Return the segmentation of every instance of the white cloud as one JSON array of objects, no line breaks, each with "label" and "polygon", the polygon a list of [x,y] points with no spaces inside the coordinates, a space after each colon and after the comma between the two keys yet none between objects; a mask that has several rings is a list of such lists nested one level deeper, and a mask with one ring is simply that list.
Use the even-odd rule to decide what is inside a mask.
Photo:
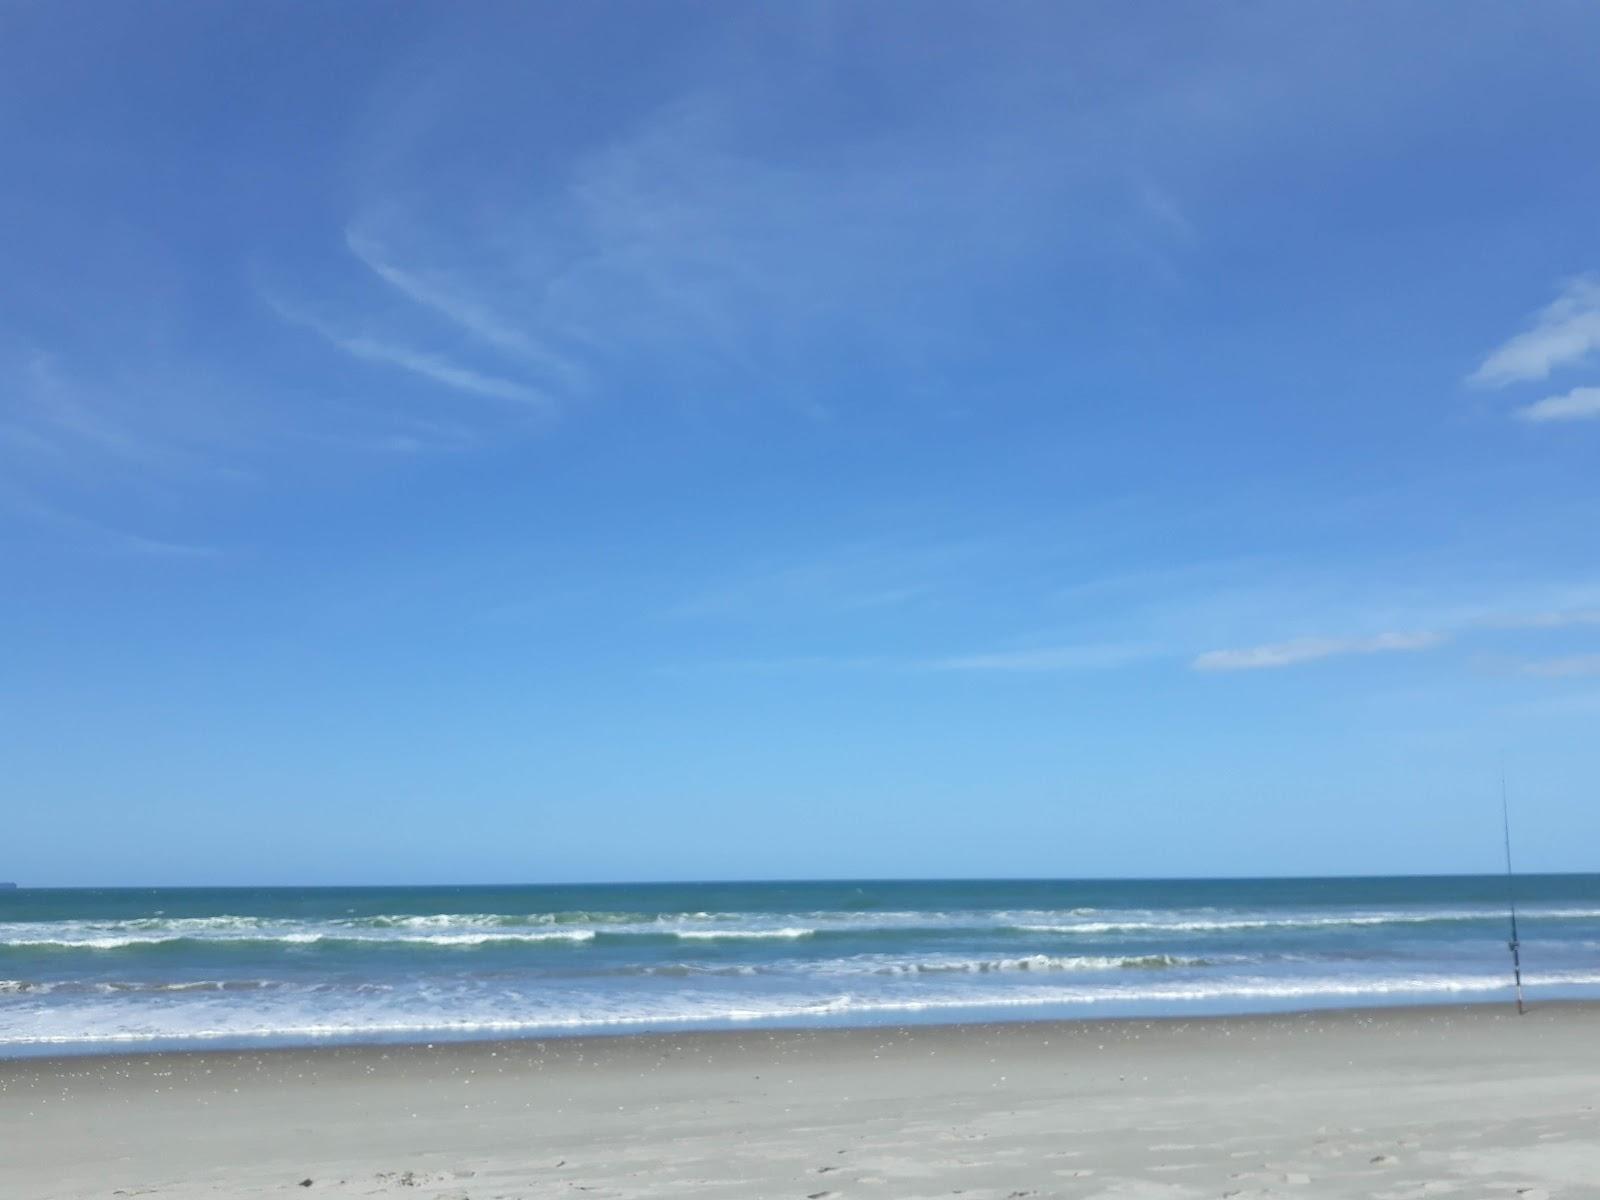
[{"label": "white cloud", "polygon": [[401,267],[376,239],[366,232],[352,228],[346,231],[346,244],[351,253],[377,277],[410,301],[439,315],[486,344],[534,364],[559,377],[569,386],[579,383],[582,373],[569,358],[555,351],[509,321],[458,281]]},{"label": "white cloud", "polygon": [[264,299],[285,320],[313,331],[330,343],[353,357],[403,370],[451,389],[539,409],[549,409],[553,404],[545,392],[528,384],[465,366],[443,356],[372,336],[347,334],[267,294]]},{"label": "white cloud", "polygon": [[139,429],[132,411],[118,413],[92,392],[67,378],[48,355],[35,354],[27,363],[19,381],[19,392],[26,400],[30,423],[13,427],[10,434],[20,442],[61,450],[69,446],[145,469],[167,467],[181,462],[185,457],[171,445]]},{"label": "white cloud", "polygon": [[1600,347],[1600,279],[1586,275],[1569,283],[1559,297],[1539,313],[1531,328],[1509,339],[1490,354],[1468,380],[1473,383],[1492,387],[1545,379],[1557,368],[1581,363]]},{"label": "white cloud", "polygon": [[1403,633],[1394,632],[1359,638],[1306,638],[1245,648],[1210,651],[1197,656],[1191,665],[1197,671],[1228,671],[1279,668],[1332,657],[1403,651],[1419,651],[1435,647],[1446,640],[1444,634],[1423,631]]},{"label": "white cloud", "polygon": [[1150,646],[1139,644],[1084,644],[948,657],[929,661],[926,666],[934,670],[981,672],[1056,672],[1115,667],[1149,656],[1155,652]]},{"label": "white cloud", "polygon": [[1600,653],[1530,661],[1522,664],[1521,670],[1524,674],[1548,678],[1575,677],[1600,675]]},{"label": "white cloud", "polygon": [[206,559],[219,556],[219,551],[211,546],[176,541],[148,536],[64,510],[22,493],[6,489],[0,491],[0,498],[8,501],[7,507],[22,514],[38,525],[63,533],[80,544],[104,552],[168,559]]},{"label": "white cloud", "polygon": [[342,337],[329,335],[329,340],[352,356],[403,369],[453,389],[541,408],[549,407],[549,398],[542,392],[527,385],[462,366],[446,358],[393,343],[367,337]]},{"label": "white cloud", "polygon": [[1514,629],[1549,629],[1600,624],[1600,609],[1571,609],[1567,610],[1521,613],[1496,616],[1481,623],[1492,627]]},{"label": "white cloud", "polygon": [[[716,72],[547,158],[532,173],[513,155],[466,181],[434,169],[443,116],[386,115],[368,139],[385,149],[365,170],[365,197],[347,225],[346,246],[377,280],[488,347],[530,366],[540,382],[563,373],[617,390],[643,375],[657,400],[770,402],[809,416],[830,413],[841,392],[833,375],[846,362],[892,367],[908,391],[945,398],[941,365],[1007,334],[990,299],[1022,286],[1043,262],[1068,257],[1091,269],[1169,278],[1172,255],[1198,237],[1175,184],[1131,183],[1131,172],[1103,155],[1100,133],[1061,120],[1041,154],[1009,105],[994,108],[986,77],[947,80],[969,104],[838,131],[824,141],[792,141],[815,79],[752,76],[742,62],[723,77]],[[1038,65],[1036,104],[1059,106],[1055,66]],[[471,108],[471,86],[458,101]]]},{"label": "white cloud", "polygon": [[1522,420],[1537,423],[1591,419],[1600,419],[1600,387],[1577,387],[1565,394],[1546,398],[1517,410],[1516,415]]}]

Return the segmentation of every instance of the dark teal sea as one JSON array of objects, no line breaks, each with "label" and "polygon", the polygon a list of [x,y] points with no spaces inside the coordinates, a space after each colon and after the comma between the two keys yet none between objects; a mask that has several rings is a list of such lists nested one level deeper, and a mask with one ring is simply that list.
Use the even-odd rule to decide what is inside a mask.
[{"label": "dark teal sea", "polygon": [[[0,1055],[103,1049],[491,1037],[663,1029],[1215,1013],[1332,1006],[1510,1000],[1506,881],[1498,876],[1346,879],[1169,881],[946,881],[654,884],[562,886],[214,889],[23,889],[0,892]],[[1521,877],[1517,882],[1526,975],[1532,999],[1600,996],[1600,875]]]}]

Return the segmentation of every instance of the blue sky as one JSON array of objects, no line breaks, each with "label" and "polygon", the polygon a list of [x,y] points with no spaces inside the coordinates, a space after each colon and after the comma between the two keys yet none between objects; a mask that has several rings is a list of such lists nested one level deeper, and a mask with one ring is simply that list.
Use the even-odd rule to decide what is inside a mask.
[{"label": "blue sky", "polygon": [[1498,771],[1510,770],[1526,867],[1591,869],[1600,831],[1600,140],[1600,13],[1591,5],[933,4],[6,6],[0,12],[0,445],[2,876],[40,883],[363,882],[888,875],[1164,875],[1496,869]]}]

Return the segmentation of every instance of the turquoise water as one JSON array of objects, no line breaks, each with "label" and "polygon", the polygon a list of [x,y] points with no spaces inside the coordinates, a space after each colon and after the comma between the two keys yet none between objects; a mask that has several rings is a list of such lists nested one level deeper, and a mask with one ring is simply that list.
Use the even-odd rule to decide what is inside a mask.
[{"label": "turquoise water", "polygon": [[[968,881],[382,888],[0,890],[0,1056],[82,1049],[455,1038],[781,1024],[845,1024],[1233,1012],[1325,1006],[1509,1000],[1505,879],[1489,877],[1193,881]],[[1517,881],[1528,988],[1532,999],[1600,996],[1600,875],[1523,877]]]}]

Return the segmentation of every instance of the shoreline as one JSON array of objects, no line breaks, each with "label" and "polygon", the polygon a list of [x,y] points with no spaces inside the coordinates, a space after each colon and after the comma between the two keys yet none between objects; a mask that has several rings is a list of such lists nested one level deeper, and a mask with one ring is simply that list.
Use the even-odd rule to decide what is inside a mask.
[{"label": "shoreline", "polygon": [[[588,1030],[570,1033],[537,1032],[499,1036],[451,1035],[449,1031],[414,1038],[277,1041],[266,1038],[256,1045],[194,1039],[195,1044],[151,1049],[100,1047],[0,1055],[0,1088],[10,1067],[80,1067],[90,1064],[128,1065],[202,1056],[223,1060],[266,1056],[375,1055],[384,1058],[411,1053],[433,1054],[472,1050],[508,1053],[530,1045],[596,1047],[622,1042],[647,1047],[653,1042],[718,1041],[793,1035],[836,1037],[972,1030],[997,1034],[1056,1031],[1058,1037],[1081,1027],[1119,1029],[1130,1025],[1199,1027],[1235,1025],[1315,1018],[1327,1022],[1368,1022],[1407,1015],[1424,1016],[1504,1012],[1516,1017],[1514,1001],[1485,1000],[1344,1006],[1312,1006],[1254,1011],[1022,1018],[965,1021],[941,1020],[855,1024],[792,1023],[650,1029]],[[1527,1015],[1554,1010],[1592,1013],[1600,1021],[1600,998],[1530,1001]]]}]

